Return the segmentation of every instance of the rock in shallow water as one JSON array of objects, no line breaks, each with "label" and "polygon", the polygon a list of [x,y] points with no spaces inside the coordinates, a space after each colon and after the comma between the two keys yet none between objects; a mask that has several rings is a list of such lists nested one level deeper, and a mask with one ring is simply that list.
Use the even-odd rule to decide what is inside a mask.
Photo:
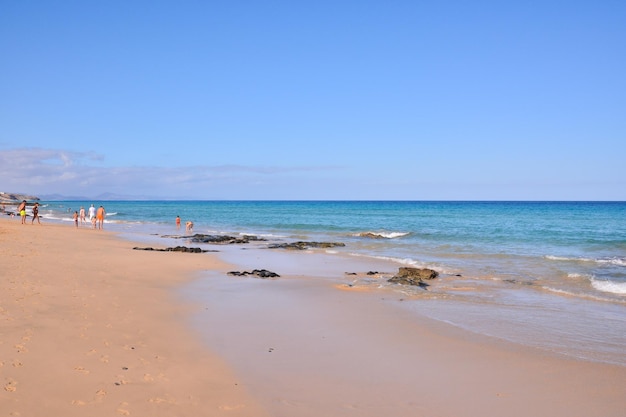
[{"label": "rock in shallow water", "polygon": [[431,269],[425,268],[400,267],[398,272],[395,276],[387,281],[391,283],[396,283],[406,285],[414,285],[422,287],[428,286],[424,282],[424,280],[431,280],[436,278],[439,274],[435,271]]}]

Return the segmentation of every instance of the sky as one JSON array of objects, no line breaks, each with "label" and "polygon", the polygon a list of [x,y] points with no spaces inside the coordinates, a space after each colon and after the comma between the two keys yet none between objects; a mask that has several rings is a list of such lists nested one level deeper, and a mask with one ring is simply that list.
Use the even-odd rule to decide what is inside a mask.
[{"label": "sky", "polygon": [[54,194],[91,197],[106,193],[137,198],[229,200],[626,200],[626,1],[450,1],[354,0],[276,1],[28,1],[0,0],[0,191],[44,195]]}]

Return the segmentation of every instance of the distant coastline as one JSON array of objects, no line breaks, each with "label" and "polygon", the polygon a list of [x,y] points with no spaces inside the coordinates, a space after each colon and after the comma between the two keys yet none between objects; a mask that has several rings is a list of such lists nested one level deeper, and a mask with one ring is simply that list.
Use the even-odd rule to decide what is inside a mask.
[{"label": "distant coastline", "polygon": [[40,197],[25,194],[0,192],[0,204],[17,204],[25,199],[27,202],[32,201],[40,201]]}]

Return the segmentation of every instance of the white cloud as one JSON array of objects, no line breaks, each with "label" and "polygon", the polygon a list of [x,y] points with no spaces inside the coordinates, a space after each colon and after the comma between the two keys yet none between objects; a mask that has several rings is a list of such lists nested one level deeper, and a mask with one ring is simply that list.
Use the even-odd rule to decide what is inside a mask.
[{"label": "white cloud", "polygon": [[338,167],[273,167],[230,165],[216,166],[154,167],[149,166],[119,167],[107,167],[102,164],[103,156],[91,153],[35,148],[19,148],[0,151],[0,176],[3,188],[9,192],[21,192],[39,195],[46,194],[79,195],[88,197],[107,192],[128,195],[167,198],[248,198],[263,198],[258,196],[252,196],[250,192],[263,193],[258,188],[261,180],[268,198],[289,198],[289,194],[280,196],[271,192],[283,189],[284,185],[295,182],[295,177],[309,174],[326,176],[328,172],[338,170]]}]

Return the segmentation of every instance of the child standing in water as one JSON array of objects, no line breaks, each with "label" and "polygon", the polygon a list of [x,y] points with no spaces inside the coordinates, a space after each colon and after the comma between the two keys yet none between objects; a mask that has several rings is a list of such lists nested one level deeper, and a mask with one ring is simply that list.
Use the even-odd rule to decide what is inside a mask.
[{"label": "child standing in water", "polygon": [[77,228],[78,228],[78,220],[79,218],[78,211],[75,211],[73,215],[73,219]]}]

